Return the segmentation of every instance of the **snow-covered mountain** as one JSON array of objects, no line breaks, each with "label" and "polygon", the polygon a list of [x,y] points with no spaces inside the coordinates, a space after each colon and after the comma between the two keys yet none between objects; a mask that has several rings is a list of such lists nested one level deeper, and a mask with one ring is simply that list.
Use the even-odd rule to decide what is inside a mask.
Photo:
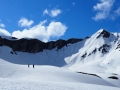
[{"label": "snow-covered mountain", "polygon": [[[14,75],[9,75],[15,72],[15,70],[12,70],[12,73],[10,73],[11,72],[11,69],[14,69],[14,68],[11,68],[11,66],[14,67],[14,65],[17,65],[16,67],[19,67],[18,69],[21,72],[21,70],[24,69],[19,66],[18,66],[18,64],[23,66],[22,67],[27,67],[28,64],[34,64],[39,66],[39,65],[50,65],[64,68],[65,72],[69,70],[75,73],[78,72],[80,75],[83,74],[91,75],[96,77],[97,76],[97,78],[102,78],[103,81],[99,81],[100,80],[91,82],[93,84],[93,83],[98,83],[100,86],[102,82],[104,85],[108,85],[108,86],[117,86],[120,87],[120,33],[111,33],[105,30],[101,29],[94,34],[91,37],[87,37],[85,39],[74,39],[74,38],[68,40],[57,40],[57,41],[52,41],[47,43],[40,41],[36,39],[18,39],[14,37],[6,37],[6,36],[2,36],[0,37],[0,67],[2,67],[3,68],[3,70],[0,70],[0,78],[9,75],[10,77],[14,77],[15,74],[15,77],[17,77],[15,73]],[[74,76],[73,73],[70,73],[72,76],[77,77],[77,79],[76,78],[71,78],[71,76],[67,78],[68,80],[67,81],[74,81],[74,79],[75,79],[75,82],[81,82],[83,76],[80,77],[76,75]],[[2,72],[7,69],[4,66],[8,65],[7,68],[8,69],[7,72],[5,72],[5,75],[1,74],[1,72]],[[95,80],[95,79],[88,80],[87,82],[86,79],[83,79],[83,82],[90,83],[91,80]],[[63,76],[63,75],[66,75],[65,73],[61,74],[58,69],[57,73],[58,73]],[[66,78],[66,76],[65,77],[62,77],[63,80],[62,81],[66,82],[66,81],[64,81],[64,78]],[[59,77],[60,78],[61,76],[58,75],[54,77]],[[88,79],[90,79],[90,77],[87,77]],[[31,72],[27,70],[27,72]],[[44,71],[42,73],[46,73]],[[18,77],[20,77],[17,73]],[[8,69],[8,68],[11,68],[11,69]],[[55,69],[55,72],[56,72],[56,69]],[[22,78],[24,75],[22,75]],[[12,64],[10,64],[11,62]],[[55,68],[53,68],[51,70]],[[24,73],[26,75],[26,73]],[[78,78],[80,78],[80,80]],[[5,64],[5,65],[2,64]],[[61,69],[60,69],[61,72]],[[26,69],[25,72],[26,72]],[[67,73],[68,76],[68,73]],[[84,89],[87,90],[87,89]],[[10,72],[9,71],[10,70]],[[37,71],[38,72],[38,70]],[[38,75],[38,73],[37,74]]]},{"label": "snow-covered mountain", "polygon": [[[116,69],[111,71],[114,71],[112,72],[119,73],[118,71],[120,67],[120,44],[120,34],[118,33],[110,33],[102,29],[100,29],[100,30],[91,36],[91,37],[83,39],[77,39],[61,40],[53,41],[45,43],[36,39],[19,39],[11,37],[0,37],[0,46],[1,54],[7,53],[5,54],[10,54],[10,58],[14,59],[16,60],[11,60],[7,57],[3,55],[0,55],[0,57],[10,62],[20,64],[34,64],[32,63],[39,65],[40,64],[59,66],[64,66],[66,65],[70,67],[75,67],[75,69],[79,71],[79,68],[82,67],[86,66],[95,65],[99,66],[99,69],[104,68],[102,69],[110,68],[106,70],[108,71],[111,69]],[[29,58],[28,56],[29,54]]]}]

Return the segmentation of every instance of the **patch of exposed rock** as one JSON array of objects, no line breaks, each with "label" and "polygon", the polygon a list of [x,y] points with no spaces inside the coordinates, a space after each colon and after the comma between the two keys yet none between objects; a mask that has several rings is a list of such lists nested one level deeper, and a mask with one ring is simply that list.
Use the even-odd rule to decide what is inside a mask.
[{"label": "patch of exposed rock", "polygon": [[101,35],[102,36],[105,38],[109,38],[110,37],[110,33],[105,30],[104,30],[101,32],[100,33],[97,37],[98,39]]}]

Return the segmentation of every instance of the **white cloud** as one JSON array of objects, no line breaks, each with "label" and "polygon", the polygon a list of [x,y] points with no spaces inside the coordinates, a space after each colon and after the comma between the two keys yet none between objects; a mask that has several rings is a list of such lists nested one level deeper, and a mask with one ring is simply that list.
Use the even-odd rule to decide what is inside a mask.
[{"label": "white cloud", "polygon": [[4,28],[6,26],[2,23],[0,23],[0,27]]},{"label": "white cloud", "polygon": [[33,20],[29,20],[25,18],[21,18],[18,23],[19,26],[23,27],[27,27],[31,26],[34,22]]},{"label": "white cloud", "polygon": [[105,19],[108,17],[109,17],[110,12],[114,2],[114,0],[98,0],[101,2],[96,4],[98,5],[96,5],[92,8],[96,11],[97,11],[99,12],[95,15],[96,16],[92,18],[96,21],[100,20]]},{"label": "white cloud", "polygon": [[52,11],[51,9],[51,14],[49,14],[53,17],[54,17],[58,16],[61,12],[61,10],[59,9],[53,9]]},{"label": "white cloud", "polygon": [[59,37],[63,35],[64,35],[65,31],[66,31],[67,27],[60,22],[51,22],[47,28],[47,30],[48,36],[53,37]]},{"label": "white cloud", "polygon": [[72,3],[74,7],[75,5],[74,1],[73,3]]},{"label": "white cloud", "polygon": [[0,36],[11,36],[11,35],[7,30],[3,29],[0,28]]},{"label": "white cloud", "polygon": [[39,23],[39,24],[32,27],[31,28],[22,30],[23,31],[18,30],[13,32],[12,35],[13,37],[22,38],[26,38],[24,37],[31,38],[37,38],[45,42],[48,42],[46,41],[50,40],[51,37],[57,38],[63,35],[64,35],[65,32],[67,28],[65,25],[60,22],[52,22],[47,26],[43,25],[48,21],[45,20]]},{"label": "white cloud", "polygon": [[48,10],[46,8],[43,12],[44,16],[46,14],[49,14]]},{"label": "white cloud", "polygon": [[57,17],[60,13],[61,15],[61,10],[60,9],[56,9],[48,10],[46,8],[43,12],[43,15],[47,14],[52,17]]},{"label": "white cloud", "polygon": [[43,20],[45,21],[41,21],[39,24],[33,26],[33,27],[26,28],[22,30],[16,30],[11,33],[10,34],[7,30],[3,29],[0,28],[0,35],[8,36],[12,36],[20,39],[21,38],[36,38],[42,41],[46,42],[50,40],[51,38],[54,39],[58,38],[63,35],[65,34],[63,33],[65,33],[67,29],[66,25],[64,25],[64,24],[60,22],[52,21],[46,26],[45,24],[47,23],[47,20]]},{"label": "white cloud", "polygon": [[111,14],[111,19],[114,20],[120,16],[120,7],[118,7],[118,9],[113,12],[115,13]]},{"label": "white cloud", "polygon": [[120,16],[120,7],[118,7],[118,8],[115,12],[116,14]]}]

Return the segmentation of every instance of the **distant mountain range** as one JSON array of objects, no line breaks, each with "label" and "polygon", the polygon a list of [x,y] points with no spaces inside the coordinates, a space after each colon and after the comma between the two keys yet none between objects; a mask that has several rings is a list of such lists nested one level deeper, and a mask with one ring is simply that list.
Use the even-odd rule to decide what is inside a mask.
[{"label": "distant mountain range", "polygon": [[93,70],[93,72],[108,72],[113,73],[120,74],[120,33],[111,33],[105,30],[101,29],[100,30],[96,32],[96,33],[89,37],[87,37],[83,39],[78,39],[72,38],[68,40],[62,40],[62,39],[55,41],[51,41],[46,43],[36,39],[28,39],[22,38],[24,39],[18,39],[14,37],[1,36],[0,39],[0,58],[1,58],[10,62],[18,64],[30,64],[45,65],[64,66],[68,67],[73,70],[78,72],[83,70],[84,71],[89,72],[89,70]]}]

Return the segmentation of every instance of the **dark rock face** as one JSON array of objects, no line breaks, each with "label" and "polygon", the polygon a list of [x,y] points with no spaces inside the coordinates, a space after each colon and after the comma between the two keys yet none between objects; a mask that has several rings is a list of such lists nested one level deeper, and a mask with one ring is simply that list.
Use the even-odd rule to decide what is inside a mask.
[{"label": "dark rock face", "polygon": [[9,40],[5,38],[2,38],[0,35],[0,46],[7,46],[13,49],[13,51],[18,51],[25,52],[34,53],[41,52],[45,49],[50,50],[56,47],[57,47],[57,50],[61,49],[63,47],[68,45],[66,44],[73,44],[83,40],[84,39],[75,39],[73,38],[65,41],[65,40],[60,39],[60,40],[48,42],[46,43],[36,39],[23,39],[25,38],[21,39],[18,39],[18,40],[14,37],[11,38],[14,40]]},{"label": "dark rock face", "polygon": [[76,39],[72,38],[67,40],[67,44],[70,44],[68,43],[73,44],[75,43],[83,40],[84,39]]},{"label": "dark rock face", "polygon": [[87,36],[87,37],[84,38],[86,39],[91,38]]},{"label": "dark rock face", "polygon": [[95,54],[97,52],[97,48],[96,48],[92,51],[93,52],[88,55],[89,57],[91,54]]},{"label": "dark rock face", "polygon": [[54,47],[57,47],[57,51],[62,48],[62,47],[67,46],[67,42],[64,40],[60,40],[62,39],[58,40],[57,40],[54,45]]},{"label": "dark rock face", "polygon": [[119,79],[119,78],[115,76],[111,76],[107,78],[114,79]]},{"label": "dark rock face", "polygon": [[98,38],[103,35],[104,38],[109,38],[110,37],[110,33],[105,30],[104,30],[96,37]]},{"label": "dark rock face", "polygon": [[87,53],[86,53],[81,56],[83,59],[86,57]]},{"label": "dark rock face", "polygon": [[97,51],[101,51],[103,53],[107,53],[110,46],[106,44],[102,45],[100,48],[96,48],[90,53],[87,55],[89,56],[96,53]]},{"label": "dark rock face", "polygon": [[105,44],[99,48],[98,50],[103,52],[101,53],[106,53],[108,51],[106,49],[110,47],[109,45]]},{"label": "dark rock face", "polygon": [[120,48],[120,44],[118,44],[116,49]]},{"label": "dark rock face", "polygon": [[86,73],[84,72],[76,72],[78,73],[90,75],[95,76],[101,78],[101,77],[95,74]]}]

